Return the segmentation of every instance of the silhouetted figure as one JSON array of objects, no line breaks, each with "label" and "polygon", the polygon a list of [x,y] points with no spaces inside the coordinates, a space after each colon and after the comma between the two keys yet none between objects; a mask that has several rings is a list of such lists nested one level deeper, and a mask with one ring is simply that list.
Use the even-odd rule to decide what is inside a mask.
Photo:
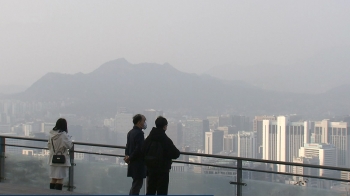
[{"label": "silhouetted figure", "polygon": [[171,167],[172,159],[176,159],[180,156],[180,152],[175,146],[172,141],[165,133],[168,123],[165,117],[160,116],[155,120],[156,127],[153,127],[149,135],[146,139],[142,148],[142,151],[145,157],[145,162],[147,166],[147,191],[146,195],[167,195],[168,191],[169,179],[169,174]]},{"label": "silhouetted figure", "polygon": [[138,114],[133,117],[133,122],[134,126],[133,129],[128,132],[127,137],[127,142],[125,152],[125,156],[124,160],[128,165],[127,177],[132,177],[133,181],[132,186],[129,193],[131,195],[139,195],[140,190],[143,184],[143,180],[146,176],[146,169],[143,156],[141,150],[142,146],[144,142],[144,132],[141,130],[147,128],[146,119],[143,115]]}]

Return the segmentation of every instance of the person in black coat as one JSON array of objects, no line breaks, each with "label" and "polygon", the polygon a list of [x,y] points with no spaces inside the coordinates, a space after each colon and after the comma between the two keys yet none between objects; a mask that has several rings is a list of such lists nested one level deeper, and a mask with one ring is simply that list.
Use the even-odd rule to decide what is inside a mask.
[{"label": "person in black coat", "polygon": [[141,115],[142,114],[138,114],[133,117],[133,122],[134,126],[133,129],[128,132],[127,137],[127,142],[125,152],[125,156],[124,161],[128,164],[127,177],[132,177],[133,181],[132,186],[129,193],[131,195],[139,195],[140,190],[143,184],[143,180],[146,176],[146,169],[144,161],[144,157],[142,154],[141,149],[144,142],[144,133],[141,129],[146,129],[147,125],[145,116]]},{"label": "person in black coat", "polygon": [[153,127],[149,135],[146,139],[142,148],[142,153],[146,155],[150,145],[154,141],[160,142],[163,150],[163,155],[162,153],[160,164],[156,168],[152,167],[147,167],[147,190],[146,195],[167,195],[168,191],[169,179],[169,174],[171,167],[172,159],[176,159],[180,156],[180,152],[175,146],[172,141],[165,133],[168,123],[165,117],[160,116],[155,120],[156,127]]}]

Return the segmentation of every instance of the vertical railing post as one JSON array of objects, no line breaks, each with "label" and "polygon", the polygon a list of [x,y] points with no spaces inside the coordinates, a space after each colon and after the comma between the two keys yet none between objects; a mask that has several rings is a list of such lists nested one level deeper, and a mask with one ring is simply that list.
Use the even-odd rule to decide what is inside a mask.
[{"label": "vertical railing post", "polygon": [[4,182],[5,180],[5,137],[0,137],[0,182]]},{"label": "vertical railing post", "polygon": [[146,196],[147,190],[147,175],[146,178],[144,180],[144,193]]},{"label": "vertical railing post", "polygon": [[238,160],[237,161],[237,180],[236,191],[237,191],[236,195],[238,196],[242,196],[242,182],[243,184],[242,179],[243,175],[242,174],[242,160],[240,159]]},{"label": "vertical railing post", "polygon": [[71,167],[69,167],[69,176],[68,187],[68,191],[73,191],[74,187],[74,168],[75,164],[74,159],[74,143],[73,145],[69,152],[70,157]]}]

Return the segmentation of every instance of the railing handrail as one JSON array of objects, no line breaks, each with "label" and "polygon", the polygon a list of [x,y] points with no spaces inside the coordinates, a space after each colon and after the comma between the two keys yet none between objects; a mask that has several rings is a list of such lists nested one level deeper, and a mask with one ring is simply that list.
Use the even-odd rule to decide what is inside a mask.
[{"label": "railing handrail", "polygon": [[0,133],[0,137],[14,139],[26,140],[37,141],[47,142],[49,140],[45,139],[34,138],[28,137],[23,137],[15,136],[1,135]]},{"label": "railing handrail", "polygon": [[199,153],[185,152],[181,152],[181,154],[186,155],[200,156],[207,157],[217,158],[226,159],[240,160],[244,161],[257,162],[275,164],[287,165],[294,166],[299,166],[315,168],[323,169],[336,170],[349,171],[350,173],[350,168],[345,168],[330,166],[325,166],[309,164],[296,163],[292,162],[277,161],[261,159],[257,159],[240,157],[229,156],[221,155],[215,155]]},{"label": "railing handrail", "polygon": [[106,147],[113,148],[124,149],[127,147],[123,146],[114,145],[102,144],[93,143],[79,142],[74,142],[76,141],[72,142],[77,145],[91,146],[98,147]]},{"label": "railing handrail", "polygon": [[[311,168],[326,169],[340,171],[346,171],[350,172],[350,168],[345,168],[330,166],[325,166],[309,164],[295,163],[291,162],[277,161],[261,159],[255,159],[251,158],[239,157],[220,155],[216,155],[200,153],[186,152],[180,152],[180,154],[184,155],[188,155],[206,157],[225,159],[236,160],[265,163],[273,164],[277,164],[293,166],[309,167]],[[95,143],[79,142],[72,142],[76,145],[92,146],[97,147],[104,147],[121,149],[125,149],[127,147],[123,146],[114,145],[100,144]],[[0,137],[14,139],[27,140],[36,141],[47,142],[47,139],[32,138],[26,137],[10,136],[4,135],[0,135]],[[16,146],[17,145],[10,145],[12,146]],[[19,147],[24,147],[22,146],[17,146]],[[26,146],[29,147],[31,146]],[[77,152],[79,151],[74,151]]]}]

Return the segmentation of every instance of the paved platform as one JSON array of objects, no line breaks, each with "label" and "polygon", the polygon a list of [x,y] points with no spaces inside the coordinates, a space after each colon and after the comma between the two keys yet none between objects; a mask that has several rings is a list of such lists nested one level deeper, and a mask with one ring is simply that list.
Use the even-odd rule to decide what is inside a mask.
[{"label": "paved platform", "polygon": [[[75,192],[71,192],[66,190],[59,191],[61,190],[52,190],[48,188],[46,190],[45,188],[29,187],[16,184],[2,183],[0,183],[0,194],[5,195],[71,195],[73,194],[78,195],[76,194],[83,195]],[[63,189],[68,189],[64,187]]]}]

